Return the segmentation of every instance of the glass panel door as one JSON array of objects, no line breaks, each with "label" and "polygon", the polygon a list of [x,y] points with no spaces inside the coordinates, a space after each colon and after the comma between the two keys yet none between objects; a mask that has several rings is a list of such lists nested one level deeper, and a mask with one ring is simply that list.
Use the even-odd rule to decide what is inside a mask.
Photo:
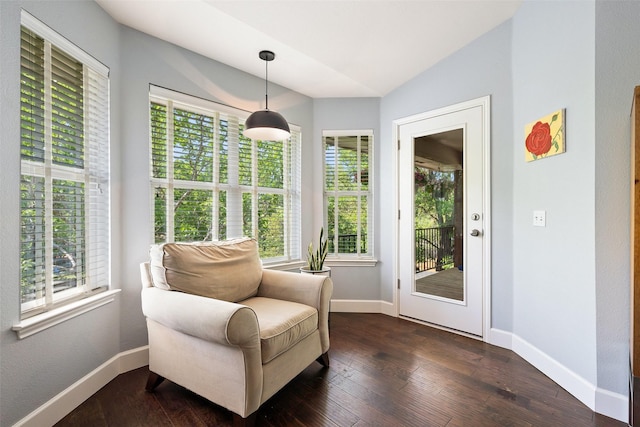
[{"label": "glass panel door", "polygon": [[463,128],[414,138],[414,184],[415,282],[415,292],[458,301],[464,301],[464,264],[463,235],[464,204],[463,171]]}]

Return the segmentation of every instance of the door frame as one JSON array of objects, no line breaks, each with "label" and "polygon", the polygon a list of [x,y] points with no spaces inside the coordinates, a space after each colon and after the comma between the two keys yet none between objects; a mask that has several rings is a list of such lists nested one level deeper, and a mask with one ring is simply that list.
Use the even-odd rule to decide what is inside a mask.
[{"label": "door frame", "polygon": [[[394,188],[396,192],[394,203],[396,218],[393,234],[393,240],[394,244],[393,255],[395,259],[393,265],[393,283],[398,284],[399,278],[399,270],[400,266],[398,253],[399,225],[399,211],[400,205],[398,185],[400,168],[399,161],[399,143],[400,127],[407,124],[480,106],[483,112],[482,148],[483,176],[483,193],[482,198],[484,207],[483,218],[483,273],[482,277],[483,289],[483,315],[482,340],[488,343],[491,327],[491,295],[492,291],[491,272],[491,160],[490,152],[491,140],[490,118],[491,116],[490,95],[482,97],[394,120],[392,127],[392,139],[394,146]],[[399,289],[396,285],[393,294],[393,309],[395,316],[405,318],[399,314]],[[478,339],[479,337],[413,319],[407,318],[409,320]]]}]

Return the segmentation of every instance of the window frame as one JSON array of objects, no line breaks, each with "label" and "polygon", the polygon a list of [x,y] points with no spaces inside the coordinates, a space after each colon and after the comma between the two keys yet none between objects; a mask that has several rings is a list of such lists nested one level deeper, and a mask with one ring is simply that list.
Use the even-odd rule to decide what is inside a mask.
[{"label": "window frame", "polygon": [[[301,258],[301,158],[302,136],[301,127],[289,123],[292,137],[284,141],[285,146],[284,153],[291,153],[289,157],[285,154],[284,164],[289,164],[290,170],[287,178],[288,171],[283,169],[283,188],[259,187],[258,182],[258,160],[256,151],[259,140],[251,140],[251,184],[243,184],[232,178],[220,183],[218,154],[214,154],[212,177],[211,181],[190,181],[176,179],[172,172],[173,153],[168,145],[171,144],[173,130],[167,121],[173,115],[168,110],[175,108],[198,114],[214,117],[214,123],[218,123],[216,116],[221,115],[232,117],[228,122],[238,126],[237,133],[231,131],[228,139],[239,138],[232,143],[240,144],[240,129],[250,114],[249,112],[201,98],[153,85],[149,85],[149,112],[150,134],[149,138],[150,168],[150,198],[151,220],[150,241],[156,244],[155,225],[155,192],[157,188],[174,189],[188,189],[213,191],[212,202],[212,240],[217,240],[221,234],[217,229],[219,196],[220,191],[235,192],[241,204],[245,194],[250,194],[252,202],[251,223],[253,237],[258,235],[258,209],[256,201],[260,195],[271,194],[283,195],[283,235],[284,255],[263,259],[265,266],[278,267],[299,263]],[[153,139],[151,109],[153,103],[166,106],[168,144],[165,154],[167,176],[163,178],[154,177]],[[172,229],[173,213],[167,203],[165,221],[166,241],[175,241]],[[230,226],[227,216],[227,230],[244,230],[244,224],[236,222]],[[220,141],[217,126],[213,125],[214,153]],[[239,162],[232,165],[234,157],[229,155],[227,167],[229,171],[239,167]],[[226,238],[231,239],[243,236],[226,232]]]},{"label": "window frame", "polygon": [[[374,216],[374,184],[375,180],[374,159],[375,138],[373,129],[354,130],[322,130],[322,181],[323,203],[323,226],[325,230],[329,230],[328,224],[330,220],[328,211],[329,203],[329,197],[337,198],[341,195],[354,196],[358,198],[358,205],[360,205],[360,198],[366,196],[367,204],[366,223],[367,239],[367,253],[356,252],[355,254],[338,252],[339,246],[334,240],[334,251],[328,253],[326,260],[328,266],[374,266],[377,262],[375,255]],[[368,137],[368,152],[367,189],[343,190],[338,190],[338,183],[337,168],[334,177],[333,189],[327,189],[327,153],[326,138],[341,138],[344,137],[357,138],[359,144],[362,137]],[[333,228],[337,230],[337,219],[340,214],[336,203],[333,220],[335,224]],[[357,152],[358,164],[357,169],[361,171],[360,152]],[[357,174],[357,181],[360,185],[362,174]],[[359,239],[356,243],[357,248],[362,247]],[[361,215],[358,214],[358,224],[361,224]],[[333,238],[338,240],[339,235]]]},{"label": "window frame", "polygon": [[[34,279],[34,287],[43,286],[44,294],[23,302],[22,266],[20,269],[20,324],[13,326],[21,339],[25,325],[38,331],[97,306],[95,301],[101,301],[100,305],[112,301],[114,292],[107,292],[110,286],[110,178],[109,174],[110,128],[110,89],[109,68],[27,12],[21,10],[21,51],[23,46],[22,36],[23,28],[41,39],[44,47],[42,63],[42,85],[43,90],[44,148],[42,159],[22,158],[22,136],[24,121],[21,114],[21,177],[41,179],[45,188],[42,204],[44,210],[43,229],[34,234],[43,245],[44,272]],[[53,127],[57,122],[50,119],[56,106],[52,101],[53,79],[52,62],[66,57],[82,65],[82,141],[81,152],[70,165],[52,161]],[[82,200],[73,205],[82,212],[73,216],[80,219],[82,224],[79,236],[82,246],[81,253],[82,273],[76,273],[75,285],[67,289],[56,291],[53,275],[49,270],[53,268],[55,256],[55,240],[52,214],[54,194],[51,189],[55,181],[74,183],[81,189]],[[21,248],[23,241],[23,217],[21,195]],[[20,94],[24,96],[21,70]],[[24,193],[21,180],[20,195]],[[77,163],[78,159],[83,164],[80,168]]]}]

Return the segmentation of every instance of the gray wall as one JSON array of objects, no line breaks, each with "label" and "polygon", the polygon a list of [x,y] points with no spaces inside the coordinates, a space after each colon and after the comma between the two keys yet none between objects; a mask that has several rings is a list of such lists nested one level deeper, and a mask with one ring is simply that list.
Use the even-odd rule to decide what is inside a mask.
[{"label": "gray wall", "polygon": [[[109,16],[93,2],[83,1],[61,2],[36,2],[0,1],[0,219],[0,323],[0,424],[10,426],[119,352],[120,346],[120,300],[20,341],[10,327],[20,319],[19,294],[19,229],[20,129],[20,67],[20,11],[22,7],[111,68],[112,77],[112,106],[119,106],[119,81],[120,69],[118,44],[119,28]],[[114,153],[118,153],[119,108],[112,108],[111,127]],[[119,220],[115,215],[113,225],[113,244],[116,257],[120,246]],[[112,272],[115,288],[119,287],[119,263],[115,260]],[[119,207],[117,187],[114,191],[114,208]],[[118,165],[115,161],[113,172],[118,181]],[[87,36],[89,28],[99,35]]]},{"label": "gray wall", "polygon": [[[541,2],[526,1],[513,19],[484,36],[381,99],[381,158],[392,156],[392,120],[489,94],[492,102],[492,301],[492,327],[514,333],[602,389],[626,395],[628,354],[629,190],[629,113],[632,88],[640,82],[640,30],[637,25],[640,1]],[[529,164],[524,163],[524,125],[559,108],[567,108],[567,154]],[[393,300],[393,248],[381,247],[381,292],[384,300]],[[381,241],[392,239],[395,212],[382,201],[380,209]],[[392,174],[380,165],[380,193],[395,198]],[[547,210],[547,228],[533,228],[531,224],[533,209]],[[555,31],[539,31],[541,22]]]},{"label": "gray wall", "polygon": [[596,315],[598,375],[598,387],[626,394],[627,381],[629,321],[629,297],[630,189],[630,112],[633,87],[640,84],[640,27],[638,23],[640,16],[640,1],[620,1],[616,2],[598,1],[596,5],[595,76],[595,226]]},{"label": "gray wall", "polygon": [[[2,332],[0,371],[0,409],[2,424],[13,424],[119,352],[147,344],[146,328],[140,307],[140,284],[138,263],[148,258],[148,247],[151,242],[148,131],[148,92],[150,83],[250,111],[263,107],[264,80],[119,25],[94,2],[84,1],[30,2],[0,1],[1,81],[0,149],[2,166],[0,170],[0,207],[2,246],[0,250],[0,293]],[[112,287],[122,291],[115,302],[18,342],[11,326],[19,320],[18,274],[19,254],[19,146],[14,143],[19,140],[19,37],[20,7],[23,7],[111,68],[112,216],[113,226],[112,265]],[[303,155],[310,152],[313,132],[312,99],[270,83],[270,106],[303,129]],[[305,191],[303,197],[303,238],[310,239],[312,227],[311,192]],[[312,188],[311,175],[303,177],[303,188]],[[312,160],[305,158],[303,164],[312,166]],[[100,35],[88,36],[89,29]]]},{"label": "gray wall", "polygon": [[[487,95],[491,96],[491,133],[492,231],[492,273],[493,277],[492,318],[493,326],[505,330],[511,330],[512,320],[512,215],[513,195],[512,184],[513,168],[512,109],[511,52],[512,24],[506,22],[383,98],[381,102],[381,153],[379,157],[389,162],[394,156],[395,145],[392,140],[392,124],[393,120],[436,109]],[[397,195],[392,167],[381,164],[379,173],[381,198],[380,202],[380,241],[391,242],[394,238],[396,215],[394,209],[394,199]],[[383,299],[391,302],[395,288],[393,281],[393,246],[383,244],[381,248],[381,290]]]},{"label": "gray wall", "polygon": [[[514,295],[514,333],[590,382],[596,385],[595,223],[594,219],[595,181],[594,159],[595,149],[595,81],[594,77],[595,41],[595,3],[578,1],[552,2],[525,1],[513,20],[514,33],[512,62],[514,95],[514,163],[513,234]],[[523,142],[525,125],[561,108],[566,108],[566,128],[567,150],[565,154],[529,163],[524,162]],[[545,210],[547,214],[546,228],[532,227],[533,210]],[[555,31],[540,31],[541,21]]]},{"label": "gray wall", "polygon": [[[121,31],[121,59],[123,66],[122,103],[123,114],[121,136],[123,145],[127,150],[120,159],[122,166],[122,215],[123,233],[127,240],[122,249],[122,299],[121,350],[131,349],[147,343],[146,328],[140,307],[139,263],[147,259],[149,246],[152,242],[152,235],[149,175],[149,92],[149,83],[249,111],[265,107],[261,103],[264,99],[264,80],[170,44],[124,26]],[[270,107],[284,115],[288,121],[302,127],[303,151],[303,170],[310,170],[311,161],[304,153],[310,152],[313,130],[312,99],[270,83],[269,88]],[[304,190],[311,187],[311,176],[303,174],[303,211],[302,220],[303,238],[311,239],[312,222],[311,192]]]},{"label": "gray wall", "polygon": [[[323,159],[322,144],[322,130],[357,130],[372,129],[374,133],[374,162],[373,167],[376,172],[373,185],[375,191],[373,216],[374,220],[374,236],[379,236],[379,217],[380,207],[384,202],[379,200],[380,193],[375,189],[379,188],[380,182],[378,172],[380,168],[380,147],[382,139],[380,133],[380,98],[325,98],[314,100],[313,105],[314,126],[313,145],[310,155],[305,159],[312,160],[309,170],[313,171],[313,184],[312,188],[315,218],[313,230],[319,230],[322,225],[323,215],[323,163],[317,159]],[[333,299],[380,300],[380,262],[374,267],[332,267],[332,278],[334,282]],[[374,255],[380,254],[380,246],[386,244],[378,239],[374,241]],[[303,248],[306,247],[307,240],[303,240]]]}]

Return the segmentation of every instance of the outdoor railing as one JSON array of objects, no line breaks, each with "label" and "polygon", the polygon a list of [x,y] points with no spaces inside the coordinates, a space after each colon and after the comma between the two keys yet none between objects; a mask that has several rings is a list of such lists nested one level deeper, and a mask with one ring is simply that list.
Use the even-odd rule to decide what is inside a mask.
[{"label": "outdoor railing", "polygon": [[[342,234],[338,236],[338,249],[337,253],[344,254],[357,254],[357,234]],[[361,236],[361,243],[360,254],[366,254],[367,252],[366,246],[367,242],[366,238],[366,234],[363,233]],[[334,253],[334,236],[328,236],[328,253]]]},{"label": "outdoor railing", "polygon": [[[454,252],[455,226],[446,226],[444,227],[422,228],[415,230],[415,244],[416,272],[420,272],[434,269],[438,271],[453,263]],[[357,254],[357,234],[343,234],[338,237],[338,253],[345,254]],[[329,253],[334,253],[334,240],[333,236],[328,236],[328,249]],[[363,233],[362,237],[362,245],[360,253],[366,253],[366,237]]]},{"label": "outdoor railing", "polygon": [[415,250],[416,272],[420,272],[434,269],[438,271],[442,270],[446,265],[453,263],[453,259],[455,231],[454,226],[415,229]]}]

